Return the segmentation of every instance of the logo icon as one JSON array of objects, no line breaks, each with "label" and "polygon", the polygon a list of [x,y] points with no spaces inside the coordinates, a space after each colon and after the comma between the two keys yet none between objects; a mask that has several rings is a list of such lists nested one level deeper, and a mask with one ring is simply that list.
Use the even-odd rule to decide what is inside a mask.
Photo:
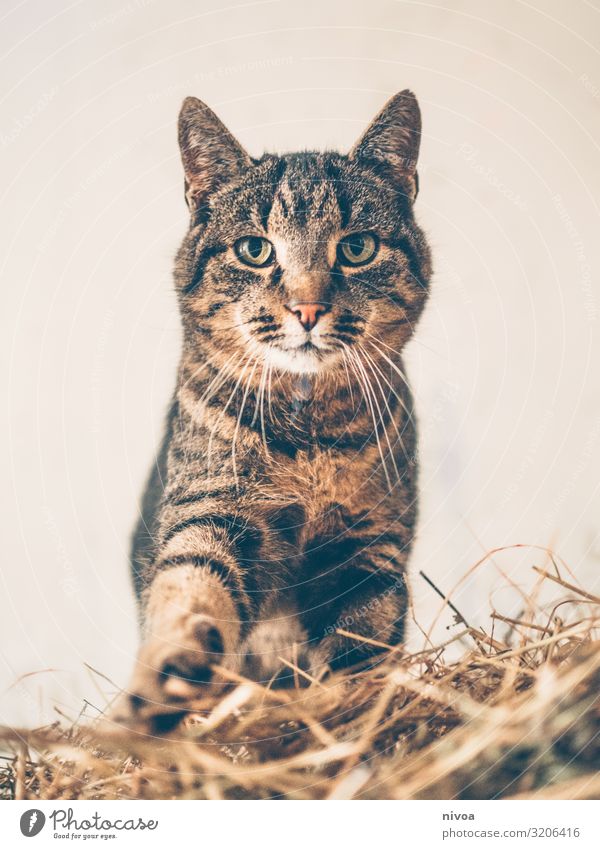
[{"label": "logo icon", "polygon": [[29,837],[33,837],[40,833],[44,826],[46,818],[43,812],[38,809],[31,809],[24,812],[20,819],[20,828],[23,835]]}]

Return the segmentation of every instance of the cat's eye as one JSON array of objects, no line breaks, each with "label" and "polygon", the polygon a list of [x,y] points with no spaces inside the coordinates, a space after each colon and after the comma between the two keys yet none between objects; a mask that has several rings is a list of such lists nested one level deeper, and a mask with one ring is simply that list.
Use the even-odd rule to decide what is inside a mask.
[{"label": "cat's eye", "polygon": [[249,236],[238,240],[235,244],[235,251],[239,259],[246,264],[257,267],[264,266],[268,264],[271,260],[273,255],[273,246],[267,239],[257,236]]},{"label": "cat's eye", "polygon": [[355,266],[365,264],[372,260],[377,251],[378,244],[375,236],[369,233],[356,233],[346,237],[338,244],[338,258],[343,264]]}]

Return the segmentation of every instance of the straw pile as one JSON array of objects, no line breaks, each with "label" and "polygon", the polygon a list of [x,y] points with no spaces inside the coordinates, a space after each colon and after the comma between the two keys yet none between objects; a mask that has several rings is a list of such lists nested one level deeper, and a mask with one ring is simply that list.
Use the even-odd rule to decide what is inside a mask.
[{"label": "straw pile", "polygon": [[[493,611],[487,630],[470,626],[449,598],[443,604],[455,616],[446,642],[409,656],[393,646],[372,666],[308,681],[300,669],[294,674],[308,686],[276,691],[233,676],[230,690],[218,703],[189,705],[190,711],[167,737],[128,732],[103,719],[86,725],[58,723],[38,730],[0,729],[0,747],[6,753],[0,767],[0,798],[34,799],[263,798],[325,799],[358,798],[385,799],[600,798],[600,598],[577,585],[550,553],[548,569],[536,569],[536,582],[520,616],[510,618]],[[550,604],[539,601],[550,586],[559,594]],[[463,656],[449,661],[457,646],[465,646]]]}]

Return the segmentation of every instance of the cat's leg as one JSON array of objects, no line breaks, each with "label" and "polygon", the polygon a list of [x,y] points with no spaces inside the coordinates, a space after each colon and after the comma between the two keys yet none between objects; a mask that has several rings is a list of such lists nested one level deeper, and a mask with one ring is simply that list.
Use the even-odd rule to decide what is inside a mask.
[{"label": "cat's leg", "polygon": [[[258,621],[243,643],[243,673],[254,680],[275,686],[306,685],[315,676],[320,676],[326,667],[337,669],[350,666],[383,650],[384,645],[397,645],[403,641],[408,603],[408,591],[404,570],[407,554],[400,543],[388,540],[369,544],[367,550],[363,539],[356,547],[362,549],[360,555],[345,562],[350,545],[321,546],[313,558],[308,558],[303,567],[304,580],[297,594],[296,607],[280,600],[261,610]],[[350,632],[354,637],[345,636],[338,631]]]},{"label": "cat's leg", "polygon": [[251,601],[246,590],[246,571],[244,557],[255,558],[254,543],[258,531],[250,527],[247,521],[226,512],[201,511],[195,504],[193,513],[186,507],[184,516],[175,517],[169,510],[161,522],[161,537],[154,560],[144,574],[145,587],[141,592],[142,622],[142,643],[128,691],[128,707],[130,716],[144,717],[163,712],[170,713],[189,700],[221,689],[227,679],[215,667],[234,670],[239,667],[239,645],[251,616]]},{"label": "cat's leg", "polygon": [[141,645],[129,690],[130,707],[134,713],[147,713],[182,702],[218,688],[223,679],[215,671],[214,666],[235,668],[237,664],[237,649],[241,627],[238,610],[231,593],[223,583],[211,564],[199,565],[192,562],[165,569],[153,581],[149,590]]},{"label": "cat's leg", "polygon": [[[394,541],[387,533],[385,541],[357,542],[355,556],[348,557],[350,545],[339,546],[343,549],[343,556],[315,557],[313,562],[308,564],[306,582],[299,596],[300,619],[308,635],[302,657],[313,673],[325,664],[335,669],[347,667],[382,651],[384,645],[397,645],[403,641],[409,596],[406,575],[407,550],[400,540]],[[347,636],[338,632],[343,631],[356,636]]]}]

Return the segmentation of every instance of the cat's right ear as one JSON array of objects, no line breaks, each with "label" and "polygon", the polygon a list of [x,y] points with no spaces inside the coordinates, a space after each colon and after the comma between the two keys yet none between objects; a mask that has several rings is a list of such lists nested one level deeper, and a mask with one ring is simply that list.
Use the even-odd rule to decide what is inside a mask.
[{"label": "cat's right ear", "polygon": [[178,129],[179,143],[185,176],[185,197],[190,211],[194,212],[206,204],[210,195],[224,184],[237,176],[251,164],[251,159],[238,142],[214,113],[201,101],[194,97],[189,97],[184,100],[179,116]]}]

